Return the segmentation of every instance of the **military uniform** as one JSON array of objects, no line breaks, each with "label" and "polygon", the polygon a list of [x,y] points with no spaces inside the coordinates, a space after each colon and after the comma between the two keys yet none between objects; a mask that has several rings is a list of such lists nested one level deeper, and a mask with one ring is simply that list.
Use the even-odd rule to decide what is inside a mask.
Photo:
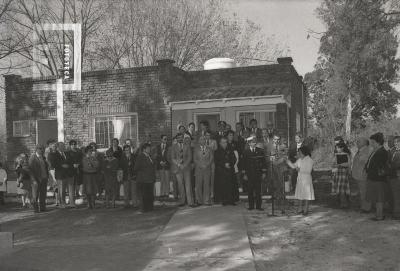
[{"label": "military uniform", "polygon": [[243,173],[247,176],[248,180],[248,195],[249,209],[254,209],[254,204],[257,209],[261,209],[261,202],[262,204],[261,196],[261,192],[262,174],[267,172],[267,167],[265,157],[263,149],[255,147],[256,148],[250,148],[245,150],[243,154]]}]

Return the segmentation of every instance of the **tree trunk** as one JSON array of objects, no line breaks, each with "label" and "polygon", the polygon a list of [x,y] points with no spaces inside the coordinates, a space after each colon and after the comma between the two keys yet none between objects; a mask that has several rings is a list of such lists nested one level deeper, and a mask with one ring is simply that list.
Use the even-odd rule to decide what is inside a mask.
[{"label": "tree trunk", "polygon": [[351,130],[352,112],[352,106],[351,99],[351,95],[349,92],[348,96],[347,111],[345,127],[346,139],[349,140],[351,136]]}]

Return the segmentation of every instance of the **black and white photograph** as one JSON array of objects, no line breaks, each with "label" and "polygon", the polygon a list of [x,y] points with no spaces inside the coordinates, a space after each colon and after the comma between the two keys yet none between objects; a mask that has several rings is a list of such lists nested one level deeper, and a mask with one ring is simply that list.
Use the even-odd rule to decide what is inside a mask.
[{"label": "black and white photograph", "polygon": [[0,271],[382,271],[400,271],[400,0],[0,0]]}]

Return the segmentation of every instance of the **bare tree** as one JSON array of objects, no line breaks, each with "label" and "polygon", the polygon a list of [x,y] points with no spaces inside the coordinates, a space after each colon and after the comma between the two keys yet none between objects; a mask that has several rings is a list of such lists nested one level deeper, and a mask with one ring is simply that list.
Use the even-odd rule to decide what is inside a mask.
[{"label": "bare tree", "polygon": [[272,37],[266,37],[261,34],[260,27],[249,20],[242,22],[233,14],[228,14],[223,1],[213,0],[150,0],[146,1],[130,0],[122,0],[113,4],[109,9],[107,23],[102,25],[99,38],[90,51],[90,56],[92,67],[115,68],[150,65],[154,65],[157,59],[168,58],[175,60],[177,66],[186,69],[199,68],[204,60],[214,57],[232,57],[241,64],[250,64],[258,60],[270,60],[287,53],[287,47],[279,43]]},{"label": "bare tree", "polygon": [[[84,57],[87,43],[89,39],[95,38],[95,34],[107,9],[103,1],[89,0],[15,0],[14,5],[7,17],[7,29],[11,34],[9,39],[14,42],[18,41],[20,48],[14,52],[21,58],[28,61],[37,67],[41,75],[58,75],[64,59],[64,45],[69,44],[73,45],[73,35],[72,31],[48,31],[42,27],[46,24],[55,24],[78,23],[82,24],[81,60],[85,61]],[[34,55],[34,49],[38,52],[39,58]],[[36,39],[32,38],[36,35]]]},{"label": "bare tree", "polygon": [[14,39],[11,37],[11,33],[8,28],[7,18],[12,9],[15,0],[0,0],[0,32],[2,33],[0,37],[0,70],[1,74],[6,74],[12,69],[20,66],[11,60],[10,56],[21,50],[21,41],[27,37],[23,37],[18,39]]}]

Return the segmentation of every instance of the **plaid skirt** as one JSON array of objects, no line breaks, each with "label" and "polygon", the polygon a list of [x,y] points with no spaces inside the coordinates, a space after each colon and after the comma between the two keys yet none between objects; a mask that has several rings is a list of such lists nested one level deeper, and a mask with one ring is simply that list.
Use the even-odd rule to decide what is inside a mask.
[{"label": "plaid skirt", "polygon": [[339,194],[350,195],[350,186],[349,173],[348,168],[339,167],[337,171],[333,173],[332,193],[337,195]]}]

